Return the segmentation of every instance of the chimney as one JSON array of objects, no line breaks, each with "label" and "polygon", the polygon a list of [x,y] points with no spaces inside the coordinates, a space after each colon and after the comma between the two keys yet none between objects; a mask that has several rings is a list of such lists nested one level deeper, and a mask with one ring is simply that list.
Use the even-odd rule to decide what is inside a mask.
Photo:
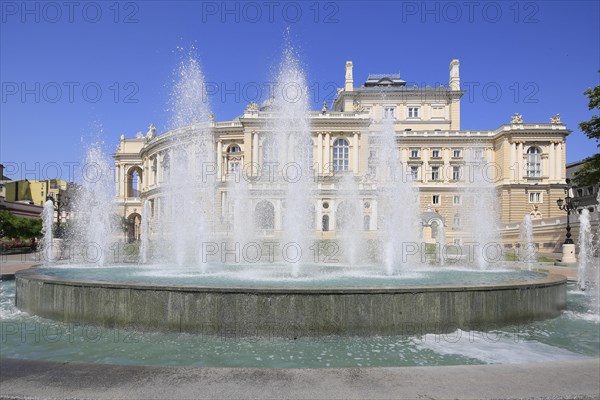
[{"label": "chimney", "polygon": [[345,83],[345,85],[344,90],[348,92],[353,91],[353,65],[352,61],[347,61],[346,64]]},{"label": "chimney", "polygon": [[451,90],[460,90],[460,85],[459,64],[460,64],[458,59],[453,59],[450,63],[449,85]]}]

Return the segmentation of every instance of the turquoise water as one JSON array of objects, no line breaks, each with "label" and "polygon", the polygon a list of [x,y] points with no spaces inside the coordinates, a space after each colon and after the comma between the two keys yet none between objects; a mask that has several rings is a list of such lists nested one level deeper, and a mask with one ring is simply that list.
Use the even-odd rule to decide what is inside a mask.
[{"label": "turquoise water", "polygon": [[500,363],[520,363],[600,357],[600,320],[596,309],[588,296],[570,286],[567,297],[567,310],[558,318],[496,329],[492,326],[471,331],[454,331],[443,334],[380,336],[365,338],[341,337],[240,338],[233,334],[217,336],[170,333],[155,333],[101,328],[90,325],[59,323],[20,312],[14,305],[15,281],[0,282],[0,358],[11,358],[135,365],[161,365],[207,367],[314,368],[454,365]]},{"label": "turquoise water", "polygon": [[83,266],[70,265],[62,267],[44,268],[37,269],[40,273],[51,276],[75,280],[79,279],[112,282],[159,283],[169,285],[182,285],[216,287],[228,286],[239,287],[254,287],[258,286],[279,287],[355,288],[360,287],[405,287],[425,285],[478,285],[528,281],[541,278],[544,274],[528,271],[503,270],[483,271],[464,268],[419,268],[389,276],[385,274],[381,267],[373,266],[348,267],[331,265],[305,265],[300,268],[298,277],[292,277],[291,267],[283,265],[238,265],[208,266],[206,272],[201,272],[199,268],[168,265],[115,265],[107,267]]}]

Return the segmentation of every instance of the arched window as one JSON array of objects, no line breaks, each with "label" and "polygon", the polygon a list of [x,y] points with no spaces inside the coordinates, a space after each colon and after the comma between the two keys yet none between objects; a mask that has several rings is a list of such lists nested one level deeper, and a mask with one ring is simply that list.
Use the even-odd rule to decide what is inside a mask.
[{"label": "arched window", "polygon": [[323,215],[322,220],[322,231],[327,232],[325,231],[329,231],[329,216],[327,215]]},{"label": "arched window", "polygon": [[133,213],[128,216],[126,220],[127,236],[127,242],[132,242],[140,239],[140,235],[141,215],[137,213]]},{"label": "arched window", "polygon": [[272,203],[268,201],[264,200],[256,204],[254,218],[255,223],[255,227],[262,230],[270,229],[274,229],[274,207]]},{"label": "arched window", "polygon": [[241,151],[241,147],[236,144],[229,146],[227,150],[227,153],[240,153]]},{"label": "arched window", "polygon": [[139,166],[135,166],[129,170],[127,174],[126,185],[127,197],[131,197],[135,198],[139,197],[140,190],[141,186],[142,174],[142,170]]},{"label": "arched window", "polygon": [[333,167],[334,171],[348,171],[349,167],[349,143],[344,139],[338,139],[334,141],[333,148]]},{"label": "arched window", "polygon": [[527,177],[541,177],[541,151],[538,147],[532,146],[527,151],[527,156],[526,171]]},{"label": "arched window", "polygon": [[431,235],[432,239],[437,239],[439,231],[439,223],[436,221],[432,221],[430,225],[431,227]]}]

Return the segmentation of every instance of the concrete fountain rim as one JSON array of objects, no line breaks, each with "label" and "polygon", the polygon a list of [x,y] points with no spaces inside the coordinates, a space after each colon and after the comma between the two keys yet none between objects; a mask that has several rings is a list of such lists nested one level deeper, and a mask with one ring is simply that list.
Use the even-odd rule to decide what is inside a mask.
[{"label": "concrete fountain rim", "polygon": [[321,294],[325,295],[332,294],[386,294],[436,292],[471,292],[495,290],[506,290],[538,288],[567,284],[567,278],[562,275],[543,272],[536,272],[540,277],[525,281],[504,281],[499,283],[438,285],[389,286],[367,287],[308,287],[288,286],[284,287],[268,286],[211,286],[130,282],[117,282],[83,279],[75,279],[46,275],[33,268],[16,272],[15,276],[17,280],[30,280],[39,282],[79,287],[91,287],[116,289],[155,290],[179,292],[214,293],[284,294],[305,294],[310,295]]}]

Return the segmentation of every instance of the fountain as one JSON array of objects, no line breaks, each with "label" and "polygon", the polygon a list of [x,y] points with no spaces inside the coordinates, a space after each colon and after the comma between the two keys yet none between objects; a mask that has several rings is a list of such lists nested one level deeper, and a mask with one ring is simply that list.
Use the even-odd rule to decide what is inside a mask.
[{"label": "fountain", "polygon": [[141,235],[139,252],[140,258],[140,262],[144,264],[148,262],[149,243],[150,233],[149,225],[150,213],[149,202],[144,200],[144,204],[141,217],[141,230],[140,235]]},{"label": "fountain", "polygon": [[[490,323],[504,324],[558,316],[566,303],[566,278],[529,271],[489,270],[485,251],[476,261],[480,270],[430,267],[421,263],[419,194],[398,155],[395,122],[389,117],[380,121],[368,149],[378,157],[370,192],[358,183],[342,157],[322,170],[336,172],[324,183],[341,186],[342,200],[337,205],[344,265],[331,258],[324,262],[312,230],[315,223],[314,179],[313,160],[313,135],[309,111],[306,79],[297,56],[288,48],[278,71],[276,90],[257,115],[253,142],[261,142],[262,153],[251,158],[261,173],[249,181],[240,170],[221,175],[222,159],[215,160],[216,149],[224,149],[222,141],[215,146],[212,117],[205,99],[203,75],[195,58],[186,59],[179,67],[172,96],[174,129],[154,139],[160,149],[161,187],[160,212],[153,213],[144,192],[137,193],[142,202],[140,265],[111,264],[108,256],[115,227],[112,223],[114,187],[110,165],[98,146],[91,146],[86,163],[94,166],[98,176],[87,176],[76,204],[78,223],[73,237],[98,250],[94,268],[80,264],[31,270],[16,274],[16,304],[23,311],[66,322],[88,322],[106,326],[196,333],[209,325],[212,333],[229,332],[253,336],[287,336],[292,329],[311,336],[396,334],[411,326],[422,332],[436,332]],[[469,187],[472,237],[486,248],[497,244],[496,217],[497,198],[481,154],[473,149],[474,168]],[[371,196],[376,212],[378,260],[364,260],[363,220],[354,215],[366,205],[360,198],[365,192]],[[251,246],[260,248],[263,244],[278,248],[280,255],[232,263],[227,253]],[[207,260],[207,242],[221,250],[217,261]],[[443,247],[444,230],[437,233]]]},{"label": "fountain", "polygon": [[44,203],[42,215],[42,236],[43,234],[42,249],[43,259],[48,262],[52,262],[55,261],[55,257],[53,249],[53,234],[54,212],[54,202],[49,199]]},{"label": "fountain", "polygon": [[166,139],[170,150],[163,155],[163,174],[167,194],[161,207],[165,210],[165,217],[158,220],[157,229],[164,233],[161,246],[162,261],[173,260],[179,266],[194,264],[206,269],[198,244],[210,240],[213,236],[216,211],[215,201],[216,193],[216,169],[214,155],[214,143],[212,130],[209,121],[211,115],[207,101],[205,80],[197,59],[190,55],[178,67],[171,96],[173,133]]},{"label": "fountain", "polygon": [[112,163],[107,155],[102,151],[102,142],[96,142],[89,147],[84,159],[81,177],[81,186],[74,201],[73,212],[77,217],[70,232],[66,232],[65,242],[62,249],[67,253],[60,256],[71,261],[85,262],[101,266],[112,261],[110,255],[115,253],[113,238],[116,231],[118,216],[114,202],[115,192],[114,172]]},{"label": "fountain", "polygon": [[361,214],[362,204],[360,200],[359,189],[353,174],[349,173],[344,173],[341,178],[340,182],[341,192],[343,200],[337,207],[336,229],[341,232],[339,241],[341,250],[341,254],[349,265],[356,265],[364,261],[364,250],[365,252],[364,239],[361,230],[369,230],[363,226],[364,222],[355,216]]},{"label": "fountain", "polygon": [[[419,259],[420,254],[418,229],[419,223],[419,206],[418,193],[412,186],[412,179],[409,173],[403,170],[396,148],[396,136],[393,119],[389,116],[382,120],[382,129],[377,150],[379,155],[376,171],[376,179],[378,190],[377,204],[379,221],[381,221],[383,234],[380,241],[380,247],[383,257],[383,263],[387,274],[391,275],[397,272],[397,268],[406,269],[408,265],[414,265]],[[403,199],[403,207],[398,207],[398,199]]]},{"label": "fountain", "polygon": [[474,260],[475,264],[482,270],[486,269],[502,260],[502,250],[500,246],[498,223],[498,201],[494,182],[496,178],[493,174],[497,172],[492,163],[486,157],[482,146],[473,144],[469,150],[469,161],[466,166],[466,183],[465,194],[467,206],[466,230],[471,233],[469,251],[473,252],[469,256],[469,260]]},{"label": "fountain", "polygon": [[439,223],[437,227],[437,247],[438,261],[441,266],[444,266],[447,256],[447,252],[443,250],[446,244],[445,228],[443,223]]},{"label": "fountain", "polygon": [[591,229],[589,209],[582,209],[579,218],[580,225],[579,232],[578,280],[578,284],[581,290],[586,290],[587,286],[593,279],[593,272],[598,268],[590,268],[594,265],[593,260],[593,235]]},{"label": "fountain", "polygon": [[532,269],[532,264],[536,261],[536,254],[537,250],[533,241],[533,227],[531,217],[528,213],[523,218],[520,229],[520,250],[521,255],[520,259],[526,263],[528,271]]}]

